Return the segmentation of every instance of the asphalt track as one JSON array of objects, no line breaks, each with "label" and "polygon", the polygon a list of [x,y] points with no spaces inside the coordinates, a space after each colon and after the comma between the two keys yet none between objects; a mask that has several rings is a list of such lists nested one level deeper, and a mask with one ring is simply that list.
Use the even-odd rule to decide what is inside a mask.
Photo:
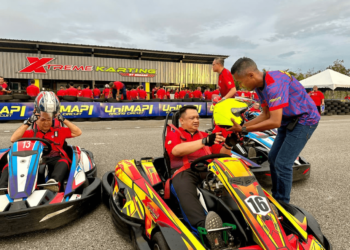
[{"label": "asphalt track", "polygon": [[[349,196],[350,184],[350,165],[349,161],[350,147],[350,116],[334,116],[330,117],[323,117],[316,131],[301,154],[312,164],[312,170],[310,180],[294,183],[290,202],[304,208],[314,215],[320,224],[322,230],[332,243],[335,250],[350,249],[350,200]],[[119,121],[85,122],[75,123],[82,129],[83,133],[81,137],[68,140],[69,144],[78,145],[90,150],[94,153],[98,169],[98,177],[102,177],[105,172],[113,170],[118,161],[124,159],[139,159],[143,157],[157,157],[162,155],[162,139],[161,135],[164,121],[148,120],[135,120],[133,121]],[[0,239],[0,249],[132,249],[130,243],[116,233],[107,208],[102,203],[96,210],[70,224],[57,229],[24,234]],[[0,123],[0,148],[11,146],[10,139],[11,135],[20,124]],[[210,127],[210,119],[201,119],[201,126],[203,130]]]}]

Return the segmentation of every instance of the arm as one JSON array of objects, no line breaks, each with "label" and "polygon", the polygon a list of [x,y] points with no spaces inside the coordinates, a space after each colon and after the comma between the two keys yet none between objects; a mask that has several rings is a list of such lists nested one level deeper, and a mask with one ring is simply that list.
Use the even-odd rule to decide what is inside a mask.
[{"label": "arm", "polygon": [[29,126],[30,125],[23,125],[25,124],[22,125],[15,131],[11,137],[11,139],[10,139],[12,143],[16,142],[18,139],[22,138],[23,135]]},{"label": "arm", "polygon": [[82,133],[82,131],[75,125],[66,119],[62,122],[71,130],[71,133],[72,137],[77,137],[81,135]]},{"label": "arm", "polygon": [[224,154],[231,155],[231,150],[230,149],[226,149],[225,146],[223,146],[220,151],[220,154]]},{"label": "arm", "polygon": [[247,126],[246,124],[247,130],[248,132],[257,131],[262,131],[280,127],[281,125],[283,110],[282,108],[276,110],[270,111],[270,116],[268,119],[254,125],[251,125]]},{"label": "arm", "polygon": [[121,90],[117,89],[116,98],[116,100],[119,100],[119,95],[120,91]]},{"label": "arm", "polygon": [[225,99],[234,97],[236,93],[236,88],[235,87],[231,89],[230,90],[224,98],[225,98]]},{"label": "arm", "polygon": [[252,120],[245,123],[245,125],[246,127],[254,125],[262,122],[270,118],[270,112],[268,108],[269,107],[263,107],[263,112],[257,117]]}]

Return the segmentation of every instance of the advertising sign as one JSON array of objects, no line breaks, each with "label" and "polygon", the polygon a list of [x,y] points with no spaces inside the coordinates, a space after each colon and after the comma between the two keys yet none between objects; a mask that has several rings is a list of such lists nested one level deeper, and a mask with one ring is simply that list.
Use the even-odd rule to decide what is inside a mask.
[{"label": "advertising sign", "polygon": [[60,111],[63,116],[67,118],[92,118],[99,117],[100,115],[100,103],[86,102],[61,102],[61,104]]},{"label": "advertising sign", "polygon": [[0,103],[0,120],[23,120],[29,117],[32,113],[34,108],[34,104],[32,103]]},{"label": "advertising sign", "polygon": [[206,103],[198,102],[199,103],[187,102],[168,102],[170,103],[164,102],[160,102],[159,105],[159,116],[165,116],[171,111],[175,110],[179,110],[181,107],[189,105],[193,105],[197,107],[198,112],[200,116],[205,116],[207,115],[206,108]]},{"label": "advertising sign", "polygon": [[207,102],[207,104],[206,111],[207,111],[206,115],[208,116],[212,116],[213,115],[214,105],[213,106],[212,102]]},{"label": "advertising sign", "polygon": [[138,103],[100,103],[100,117],[103,118],[121,118],[136,117],[140,117],[159,116],[159,104],[157,103],[142,102]]}]

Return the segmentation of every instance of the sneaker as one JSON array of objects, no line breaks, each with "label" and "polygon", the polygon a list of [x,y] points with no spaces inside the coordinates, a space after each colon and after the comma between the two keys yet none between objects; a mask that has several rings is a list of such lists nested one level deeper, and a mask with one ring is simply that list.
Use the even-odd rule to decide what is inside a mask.
[{"label": "sneaker", "polygon": [[[218,231],[216,232],[209,232],[206,236],[210,245],[210,249],[215,250],[221,249],[225,246],[224,242],[222,238],[222,231]],[[212,211],[211,211],[207,214],[205,222],[205,227],[207,231],[212,229],[221,228],[223,224],[222,220],[218,214]]]},{"label": "sneaker", "polygon": [[59,190],[59,186],[56,180],[52,179],[49,180],[45,183],[48,184],[52,184],[50,185],[45,186],[42,188],[49,190],[53,192],[58,192]]},{"label": "sneaker", "polygon": [[251,147],[250,147],[248,151],[248,159],[255,158],[256,158],[257,154],[255,148]]}]

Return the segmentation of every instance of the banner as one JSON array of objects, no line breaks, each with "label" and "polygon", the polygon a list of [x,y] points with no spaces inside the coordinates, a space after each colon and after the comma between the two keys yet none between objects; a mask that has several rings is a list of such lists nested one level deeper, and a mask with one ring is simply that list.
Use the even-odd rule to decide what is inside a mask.
[{"label": "banner", "polygon": [[66,118],[91,118],[100,117],[100,103],[88,102],[61,102],[60,113]]},{"label": "banner", "polygon": [[212,102],[207,102],[206,112],[207,110],[206,115],[208,116],[212,116],[213,115],[214,105],[213,106]]},{"label": "banner", "polygon": [[34,104],[32,103],[0,103],[0,120],[24,120],[28,118],[32,113],[34,109]]},{"label": "banner", "polygon": [[[81,102],[61,102],[60,112],[64,117],[69,119],[74,118],[124,118],[145,117],[166,116],[171,110],[178,110],[182,107],[188,105],[193,105],[197,107],[200,116],[212,116],[213,112],[213,107],[211,103],[201,102],[141,102],[119,103],[121,102],[115,103]],[[34,103],[0,103],[0,120],[25,120],[32,114],[34,107]]]},{"label": "banner", "polygon": [[160,102],[159,105],[159,116],[165,116],[171,111],[175,110],[179,110],[181,107],[189,105],[193,105],[197,107],[199,115],[202,116],[206,116],[207,114],[206,108],[207,110],[206,103],[204,102],[199,102],[195,103],[193,102]]},{"label": "banner", "polygon": [[121,118],[144,117],[159,116],[159,103],[143,102],[132,102],[128,103],[100,103],[100,118]]}]

